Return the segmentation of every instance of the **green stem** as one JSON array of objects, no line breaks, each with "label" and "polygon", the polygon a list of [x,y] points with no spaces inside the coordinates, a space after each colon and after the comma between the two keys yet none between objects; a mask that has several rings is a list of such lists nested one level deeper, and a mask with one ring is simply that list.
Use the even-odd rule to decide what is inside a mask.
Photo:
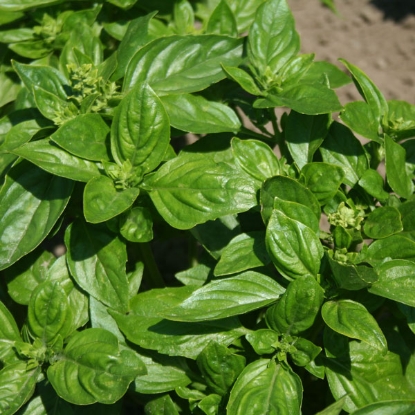
[{"label": "green stem", "polygon": [[151,288],[165,288],[165,283],[155,261],[154,256],[149,243],[139,243],[138,247],[142,260],[144,264],[144,275],[148,282]]}]

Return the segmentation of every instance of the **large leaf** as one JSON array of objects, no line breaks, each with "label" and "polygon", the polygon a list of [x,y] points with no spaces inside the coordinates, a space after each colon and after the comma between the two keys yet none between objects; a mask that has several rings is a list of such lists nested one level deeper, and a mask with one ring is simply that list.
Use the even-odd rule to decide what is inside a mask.
[{"label": "large leaf", "polygon": [[56,4],[63,2],[65,0],[6,0],[1,2],[0,6],[0,10],[9,11],[22,11],[41,6],[45,6],[49,5]]},{"label": "large leaf", "polygon": [[127,91],[139,83],[146,82],[153,88],[158,95],[165,95],[173,93],[188,93],[202,90],[224,78],[225,74],[221,68],[221,64],[233,66],[238,66],[242,59],[243,40],[220,35],[201,35],[199,36],[173,36],[156,39],[139,50],[131,60],[127,68],[123,89]]},{"label": "large leaf", "polygon": [[78,181],[86,182],[93,178],[100,175],[99,167],[96,163],[75,156],[62,149],[48,139],[44,139],[25,144],[17,149],[13,150],[14,153],[30,161],[46,171],[55,175]]},{"label": "large leaf", "polygon": [[395,207],[389,206],[384,206],[376,209],[369,214],[364,223],[364,232],[369,238],[378,239],[384,238],[400,232],[403,230],[403,225],[401,221],[401,216],[399,211]]},{"label": "large leaf", "polygon": [[34,391],[36,383],[41,372],[41,368],[37,367],[33,369],[27,369],[26,363],[22,362],[8,365],[0,371],[0,411],[2,415],[13,415],[32,395]]},{"label": "large leaf", "polygon": [[339,300],[337,301],[329,301],[324,304],[322,308],[322,316],[326,324],[333,330],[348,337],[360,340],[379,350],[381,353],[386,354],[387,350],[387,343],[384,335],[378,325],[375,319],[362,304],[351,300]]},{"label": "large leaf", "polygon": [[73,182],[59,177],[53,176],[28,162],[22,161],[10,170],[0,193],[0,269],[6,268],[31,251],[48,235],[66,206],[73,189]]},{"label": "large leaf", "polygon": [[227,408],[227,415],[253,415],[270,413],[274,413],[284,415],[298,415],[301,413],[302,391],[302,386],[300,378],[284,363],[277,364],[274,360],[262,359],[258,359],[246,367],[238,378],[231,391]]},{"label": "large leaf", "polygon": [[266,319],[269,327],[282,334],[293,335],[299,335],[313,325],[324,299],[324,292],[314,277],[308,276],[304,276],[296,279],[289,284],[286,291],[278,302],[267,310]]},{"label": "large leaf", "polygon": [[310,228],[302,223],[288,217],[279,211],[275,210],[272,214],[267,227],[266,236],[266,242],[268,251],[275,266],[280,273],[289,280],[297,278],[304,275],[310,275],[316,277],[320,268],[320,262],[324,252],[319,239],[314,231]]},{"label": "large leaf", "polygon": [[116,402],[125,394],[129,385],[136,376],[146,373],[144,364],[132,350],[120,349],[117,338],[111,333],[105,330],[96,328],[76,333],[70,340],[62,353],[56,359],[53,365],[49,367],[47,373],[49,381],[60,396],[67,401],[79,405],[86,405],[98,402],[109,404]]},{"label": "large leaf", "polygon": [[376,240],[370,244],[365,257],[366,261],[373,265],[381,264],[386,258],[393,259],[406,259],[411,261],[415,261],[415,241],[414,241],[403,234],[396,234],[380,240]]},{"label": "large leaf", "polygon": [[90,225],[78,219],[68,229],[65,236],[65,242],[68,249],[68,265],[71,273],[80,287],[99,300],[108,306],[121,311],[125,311],[128,307],[128,280],[126,275],[125,266],[127,258],[125,245],[113,234],[105,227]]},{"label": "large leaf", "polygon": [[270,0],[261,5],[257,10],[254,22],[250,29],[248,39],[248,56],[252,64],[258,69],[260,74],[263,74],[268,66],[272,72],[277,73],[286,62],[292,57],[298,53],[300,47],[300,43],[298,34],[295,30],[295,23],[291,12],[285,0]]},{"label": "large leaf", "polygon": [[219,102],[210,101],[202,97],[189,94],[182,94],[178,95],[168,95],[161,98],[169,116],[171,125],[179,130],[186,131],[198,134],[203,134],[225,132],[232,132],[236,133],[240,128],[241,124],[235,112],[229,107]]},{"label": "large leaf", "polygon": [[151,172],[162,161],[168,147],[170,135],[169,120],[164,108],[160,100],[151,88],[146,84],[139,84],[136,85],[122,100],[115,113],[111,130],[111,146],[112,154],[116,162],[121,165],[126,161],[130,161],[133,167],[142,169],[143,173]]},{"label": "large leaf", "polygon": [[172,320],[193,322],[220,319],[245,313],[265,306],[278,299],[280,295],[284,292],[284,288],[269,277],[259,273],[251,271],[247,271],[236,276],[213,281],[195,291],[181,303],[163,313],[164,317]]},{"label": "large leaf", "polygon": [[180,156],[167,162],[153,175],[146,182],[150,196],[158,211],[169,224],[179,229],[188,229],[198,224],[223,216],[245,211],[257,204],[254,182],[241,172],[224,163],[217,163],[207,158],[192,160],[184,156]]}]

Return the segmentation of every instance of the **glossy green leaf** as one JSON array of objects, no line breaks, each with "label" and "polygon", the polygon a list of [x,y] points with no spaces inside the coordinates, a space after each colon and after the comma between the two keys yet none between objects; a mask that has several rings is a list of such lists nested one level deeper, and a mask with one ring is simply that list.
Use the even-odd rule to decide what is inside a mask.
[{"label": "glossy green leaf", "polygon": [[290,154],[300,169],[306,164],[312,162],[314,154],[321,144],[326,136],[327,135],[330,123],[330,119],[328,115],[309,115],[301,114],[292,110],[287,119],[285,137]]},{"label": "glossy green leaf", "polygon": [[368,288],[369,292],[410,306],[415,307],[415,293],[414,288],[415,284],[413,276],[415,271],[415,266],[414,262],[405,260],[392,260],[379,265],[376,269],[379,275],[379,279]]},{"label": "glossy green leaf", "polygon": [[411,261],[415,261],[415,242],[402,234],[396,234],[383,239],[374,241],[370,244],[365,257],[366,261],[373,265],[381,264],[386,258],[393,259],[406,259]]},{"label": "glossy green leaf", "polygon": [[304,367],[310,364],[320,353],[322,349],[321,347],[317,346],[310,341],[304,338],[298,338],[293,345],[296,349],[296,351],[290,353],[291,358],[294,364],[300,367]]},{"label": "glossy green leaf", "polygon": [[85,405],[97,402],[108,404],[114,403],[124,395],[129,385],[135,377],[146,373],[144,364],[132,350],[120,349],[117,338],[111,333],[102,329],[89,329],[75,334],[70,340],[63,351],[52,365],[47,370],[48,379],[58,394],[67,401],[79,405]]},{"label": "glossy green leaf", "polygon": [[246,336],[247,341],[248,341],[258,355],[268,354],[275,353],[275,352],[279,345],[279,335],[276,331],[268,329],[261,329],[248,333]]},{"label": "glossy green leaf", "polygon": [[364,232],[369,238],[378,239],[384,238],[392,235],[398,233],[403,230],[403,226],[401,221],[401,217],[399,211],[395,208],[391,206],[384,206],[373,211],[368,215],[364,223]]},{"label": "glossy green leaf", "polygon": [[364,72],[354,65],[350,63],[343,59],[339,59],[346,67],[350,71],[352,75],[353,80],[359,92],[368,104],[372,110],[374,117],[378,120],[378,124],[382,119],[388,112],[388,105],[386,100],[384,96]]},{"label": "glossy green leaf", "polygon": [[0,371],[0,410],[3,415],[13,415],[32,395],[34,391],[36,383],[41,372],[41,368],[37,367],[33,369],[26,369],[26,363],[22,362],[8,365]]},{"label": "glossy green leaf", "polygon": [[371,169],[367,169],[363,174],[358,183],[367,193],[381,201],[388,199],[389,195],[384,189],[384,182],[382,176],[375,170]]},{"label": "glossy green leaf", "polygon": [[150,242],[153,238],[153,221],[150,210],[145,207],[140,207],[136,206],[138,207],[134,207],[123,215],[120,219],[120,232],[123,237],[127,240],[133,242]]},{"label": "glossy green leaf", "polygon": [[314,194],[308,189],[297,181],[288,177],[282,176],[276,176],[265,181],[261,190],[260,195],[262,209],[261,214],[265,223],[267,224],[274,210],[276,198],[286,201],[293,202],[304,205],[310,208],[318,220],[320,220],[321,212],[320,204]]},{"label": "glossy green leaf", "polygon": [[157,39],[151,42],[138,51],[131,60],[127,68],[123,89],[129,90],[139,83],[146,82],[151,86],[158,95],[166,95],[174,93],[188,93],[202,90],[224,78],[225,74],[222,70],[221,65],[238,66],[242,57],[242,39],[232,38],[226,36],[212,35],[200,35],[198,36],[173,36]]},{"label": "glossy green leaf", "polygon": [[124,77],[128,64],[138,50],[151,40],[149,32],[149,26],[151,19],[156,15],[155,11],[145,16],[141,16],[129,22],[127,30],[120,43],[117,50],[117,60],[118,64],[116,69],[111,78],[114,81]]},{"label": "glossy green leaf", "polygon": [[210,101],[202,97],[189,94],[181,94],[179,95],[167,95],[162,97],[161,100],[166,109],[170,119],[170,123],[173,127],[183,131],[186,131],[198,134],[204,134],[224,132],[232,132],[236,133],[240,128],[241,124],[235,112],[228,106],[219,102]]},{"label": "glossy green leaf", "polygon": [[221,0],[210,16],[209,20],[208,20],[206,29],[206,33],[233,36],[237,36],[238,32],[237,22],[233,13],[227,2],[225,0]]},{"label": "glossy green leaf", "polygon": [[411,200],[403,203],[398,206],[398,209],[401,215],[402,224],[403,224],[404,231],[410,231],[408,232],[415,230],[415,219],[414,221],[415,213],[415,201]]},{"label": "glossy green leaf", "polygon": [[0,108],[7,104],[13,101],[17,98],[18,94],[21,89],[21,85],[14,80],[5,73],[0,73],[0,86],[2,90],[2,96],[0,99]]},{"label": "glossy green leaf", "polygon": [[247,72],[241,68],[226,66],[222,66],[228,78],[238,83],[244,90],[252,95],[257,96],[263,95],[255,81],[253,77]]},{"label": "glossy green leaf", "polygon": [[125,311],[128,307],[128,283],[125,268],[127,258],[125,245],[115,235],[108,231],[106,227],[90,225],[78,219],[68,229],[65,235],[65,243],[68,248],[68,264],[71,274],[82,289],[83,289],[91,295],[108,306],[121,311]]},{"label": "glossy green leaf", "polygon": [[351,78],[347,75],[338,67],[326,61],[315,61],[310,67],[301,79],[305,83],[309,83],[322,82],[327,83],[327,80],[331,88],[335,89],[348,84],[351,82]]},{"label": "glossy green leaf", "polygon": [[85,159],[95,161],[110,160],[109,155],[109,142],[108,138],[109,128],[100,115],[91,113],[80,115],[73,119],[66,122],[50,137],[52,141],[59,145],[63,149],[76,156]]},{"label": "glossy green leaf", "polygon": [[171,226],[180,229],[188,229],[198,224],[223,216],[245,211],[257,204],[255,187],[253,182],[239,171],[224,163],[216,163],[208,158],[193,160],[180,156],[167,162],[153,175],[147,179],[146,184],[149,188],[149,194],[158,211]]},{"label": "glossy green leaf", "polygon": [[44,139],[25,144],[12,152],[26,159],[35,164],[44,170],[55,175],[78,181],[85,182],[100,175],[99,166],[95,163],[75,156],[62,149],[48,139]]},{"label": "glossy green leaf", "polygon": [[308,163],[302,168],[301,173],[306,187],[312,191],[319,201],[321,205],[328,203],[335,195],[344,179],[344,172],[340,167],[332,164],[315,162],[313,163]]},{"label": "glossy green leaf", "polygon": [[415,111],[415,106],[405,101],[391,100],[388,103],[388,117],[387,124],[384,123],[384,131],[391,137],[397,141],[415,136],[415,123],[414,119]]},{"label": "glossy green leaf", "polygon": [[233,353],[227,347],[211,341],[198,356],[196,361],[204,379],[207,384],[213,392],[221,396],[225,396],[245,366],[245,357]]},{"label": "glossy green leaf", "polygon": [[133,385],[134,392],[135,391],[142,394],[154,394],[167,392],[173,390],[177,387],[190,385],[191,380],[186,373],[186,364],[182,358],[169,358],[165,356],[160,357],[160,361],[141,355],[140,358],[144,363],[147,369],[147,374],[135,378]]},{"label": "glossy green leaf", "polygon": [[140,188],[131,188],[123,190],[117,189],[112,179],[106,176],[100,176],[89,180],[84,190],[84,204],[83,206],[85,219],[91,223],[98,223],[106,221],[124,212],[134,203],[140,192]]},{"label": "glossy green leaf", "polygon": [[112,123],[111,134],[111,146],[112,154],[116,162],[121,165],[124,161],[129,160],[134,168],[141,168],[144,173],[150,172],[162,161],[168,147],[170,135],[169,120],[163,105],[160,100],[151,88],[146,84],[140,84],[135,86],[123,99],[117,109]]},{"label": "glossy green leaf", "polygon": [[302,223],[288,217],[279,211],[274,211],[271,216],[267,227],[266,236],[266,243],[269,255],[278,271],[286,278],[290,280],[306,275],[317,276],[320,268],[320,261],[324,253],[323,248],[315,232],[310,228]]},{"label": "glossy green leaf", "polygon": [[257,231],[255,232],[243,233],[233,238],[223,251],[219,261],[216,266],[214,272],[214,276],[219,276],[233,274],[249,269],[258,267],[269,264],[271,260],[268,255],[265,244],[265,232],[261,231]]},{"label": "glossy green leaf", "polygon": [[300,46],[299,36],[295,29],[294,19],[288,6],[285,0],[271,0],[261,5],[257,10],[254,22],[250,29],[248,39],[248,56],[251,62],[258,70],[261,75],[265,73],[267,66],[273,73],[277,73],[290,58],[298,53]]},{"label": "glossy green leaf", "polygon": [[332,404],[327,407],[323,410],[318,412],[316,415],[340,415],[342,411],[347,396],[343,396]]},{"label": "glossy green leaf", "polygon": [[379,137],[380,128],[379,119],[377,119],[370,105],[362,101],[357,101],[346,104],[340,115],[343,122],[352,130],[359,134],[381,144],[383,140]]},{"label": "glossy green leaf", "polygon": [[148,415],[154,414],[165,415],[180,415],[177,407],[169,395],[163,395],[148,402],[145,406],[145,414]]},{"label": "glossy green leaf", "polygon": [[222,396],[215,394],[210,394],[202,399],[198,404],[198,408],[199,408],[207,415],[211,415],[218,413],[219,409],[219,406],[222,400]]},{"label": "glossy green leaf", "polygon": [[174,307],[191,295],[196,287],[189,286],[177,288],[154,289],[137,295],[130,301],[130,312],[127,316],[117,312],[110,311],[128,340],[145,348],[158,351],[171,356],[183,356],[194,360],[210,341],[214,341],[226,346],[245,334],[246,330],[241,325],[237,318],[233,318],[195,323],[174,322],[162,319],[162,315],[170,309]]},{"label": "glossy green leaf", "polygon": [[353,412],[353,415],[412,415],[415,410],[415,402],[412,400],[389,400],[391,401],[386,401],[370,404],[359,409]]},{"label": "glossy green leaf", "polygon": [[299,335],[313,325],[324,299],[324,292],[314,277],[308,276],[304,276],[298,278],[290,283],[279,301],[273,306],[267,309],[266,320],[269,327],[279,333],[289,335]]},{"label": "glossy green leaf", "polygon": [[175,26],[177,33],[181,34],[192,33],[194,30],[194,13],[193,8],[191,4],[188,0],[180,0],[174,4],[173,9],[173,15]]},{"label": "glossy green leaf", "polygon": [[405,149],[399,144],[395,142],[389,137],[385,135],[385,163],[387,180],[392,189],[399,195],[407,199],[411,197],[414,190],[414,186],[410,177],[407,173],[405,168],[406,154]]},{"label": "glossy green leaf", "polygon": [[45,345],[53,343],[53,342],[59,334],[64,339],[69,335],[72,328],[72,313],[65,292],[58,282],[46,281],[38,286],[34,291],[31,297],[28,310],[28,322],[31,333],[42,341]]},{"label": "glossy green leaf", "polygon": [[284,291],[283,287],[269,277],[265,275],[252,271],[247,271],[236,276],[212,281],[195,291],[181,303],[163,313],[163,317],[176,321],[184,321],[193,322],[220,319],[246,313],[253,310],[261,308],[277,300]]},{"label": "glossy green leaf", "polygon": [[21,161],[10,170],[0,193],[0,269],[6,268],[31,251],[47,236],[66,207],[73,188],[73,182],[49,174],[25,161]]},{"label": "glossy green leaf", "polygon": [[4,0],[0,6],[0,10],[8,11],[24,11],[33,8],[41,6],[45,6],[60,3],[64,1],[62,0],[8,0]]},{"label": "glossy green leaf", "polygon": [[345,176],[344,183],[350,186],[354,186],[357,183],[369,166],[366,154],[365,153],[363,147],[359,141],[348,128],[337,122],[333,122],[331,126],[328,134],[320,148],[322,156],[324,162],[336,165],[343,169]]},{"label": "glossy green leaf", "polygon": [[242,168],[244,170],[255,179],[263,181],[279,174],[280,172],[280,164],[278,159],[270,147],[266,144],[257,140],[242,140],[236,137],[231,140],[232,151],[238,163]]},{"label": "glossy green leaf", "polygon": [[302,386],[300,378],[284,363],[277,364],[274,360],[258,359],[246,367],[238,378],[232,389],[227,407],[227,415],[252,415],[269,413],[273,412],[283,415],[298,415],[301,413],[302,391]]},{"label": "glossy green leaf", "polygon": [[362,304],[351,300],[340,300],[336,301],[329,301],[324,304],[322,308],[322,316],[326,324],[333,330],[347,337],[357,339],[380,351],[382,354],[386,354],[388,349],[386,338],[379,327],[375,319]]},{"label": "glossy green leaf", "polygon": [[19,330],[15,321],[11,313],[1,301],[0,303],[0,359],[3,363],[15,358],[15,349],[14,349],[16,341],[22,341]]}]

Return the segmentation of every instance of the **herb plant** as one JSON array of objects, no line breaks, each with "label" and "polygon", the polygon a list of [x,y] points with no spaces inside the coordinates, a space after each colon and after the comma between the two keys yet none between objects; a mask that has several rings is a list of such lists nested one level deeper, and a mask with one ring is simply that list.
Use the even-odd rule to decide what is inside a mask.
[{"label": "herb plant", "polygon": [[[351,63],[341,59],[344,70],[300,52],[300,40],[286,0],[112,0],[93,2],[42,0],[0,0],[1,73],[0,166],[0,266],[2,277],[0,312],[0,411],[2,415],[57,414],[187,414],[226,415],[378,413],[408,414],[415,412],[415,204],[413,179],[415,170],[415,106],[403,101],[387,101],[367,75]],[[341,106],[334,89],[353,81],[363,100]],[[189,251],[174,270],[165,267],[163,254],[183,246]],[[188,132],[197,138],[193,144],[182,142]]]}]

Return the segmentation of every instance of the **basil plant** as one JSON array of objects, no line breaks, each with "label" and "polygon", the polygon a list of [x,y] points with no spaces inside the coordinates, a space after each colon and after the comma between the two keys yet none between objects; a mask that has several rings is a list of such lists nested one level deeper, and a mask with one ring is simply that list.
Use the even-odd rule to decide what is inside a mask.
[{"label": "basil plant", "polygon": [[[341,60],[337,66],[300,52],[300,40],[287,0],[110,0],[88,1],[38,0],[0,0],[0,88],[0,273],[0,413],[6,415],[132,414],[183,415],[342,414],[409,414],[415,412],[415,106],[401,100],[387,100],[366,74],[351,62]],[[353,81],[362,99],[342,105],[334,90]]]}]

